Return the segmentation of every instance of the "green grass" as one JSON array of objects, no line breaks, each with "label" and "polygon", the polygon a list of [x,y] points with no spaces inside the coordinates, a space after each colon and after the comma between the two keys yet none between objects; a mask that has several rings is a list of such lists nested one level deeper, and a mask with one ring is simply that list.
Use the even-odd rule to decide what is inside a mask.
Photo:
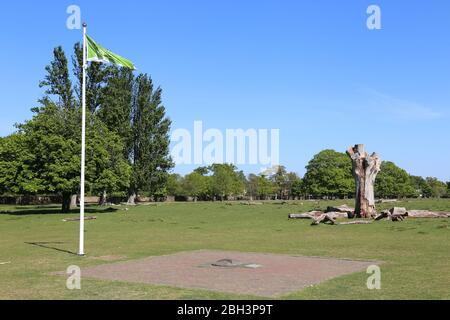
[{"label": "green grass", "polygon": [[[311,228],[309,221],[291,221],[287,219],[288,213],[308,211],[312,209],[323,209],[330,205],[339,205],[347,201],[319,202],[298,201],[285,204],[274,202],[251,206],[221,203],[182,203],[139,206],[126,211],[120,206],[117,211],[89,207],[90,215],[96,215],[98,220],[86,221],[86,250],[88,255],[82,258],[70,253],[78,250],[78,222],[62,222],[63,217],[77,217],[76,212],[66,215],[59,214],[59,206],[33,207],[0,206],[0,257],[0,262],[12,262],[0,266],[0,299],[227,299],[258,298],[199,290],[192,290],[169,287],[82,279],[82,290],[66,290],[64,277],[49,275],[50,272],[64,270],[70,265],[89,266],[107,263],[93,258],[106,255],[124,256],[128,259],[167,254],[188,250],[207,249],[233,250],[247,252],[262,252],[358,259],[382,260],[382,290],[368,290],[366,286],[367,273],[362,272],[340,277],[282,297],[284,299],[450,299],[450,244],[448,219],[411,219],[398,223],[382,221],[368,225],[334,226],[323,225]],[[450,200],[413,200],[394,205],[415,209],[450,210]],[[390,208],[394,204],[382,204],[379,209]]]}]

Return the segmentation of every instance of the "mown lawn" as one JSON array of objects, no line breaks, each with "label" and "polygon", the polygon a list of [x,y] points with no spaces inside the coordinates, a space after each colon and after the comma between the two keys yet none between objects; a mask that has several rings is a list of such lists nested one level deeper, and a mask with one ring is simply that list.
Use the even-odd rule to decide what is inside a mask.
[{"label": "mown lawn", "polygon": [[[237,203],[186,203],[164,204],[134,207],[126,211],[124,206],[115,207],[116,211],[91,206],[89,215],[96,215],[98,220],[86,221],[86,257],[79,257],[73,254],[78,247],[78,222],[62,222],[62,218],[77,217],[76,213],[65,215],[59,213],[59,206],[31,207],[0,206],[0,288],[0,299],[227,299],[258,298],[206,291],[83,279],[82,290],[67,290],[64,277],[49,275],[50,272],[66,270],[69,265],[87,266],[108,263],[95,258],[103,256],[122,256],[125,260],[189,250],[208,249],[233,250],[247,252],[262,252],[358,259],[382,260],[382,290],[368,290],[366,286],[367,273],[363,272],[337,278],[280,298],[285,299],[450,299],[450,243],[448,219],[411,219],[398,223],[383,221],[367,225],[333,226],[323,225],[311,228],[309,221],[288,221],[287,214],[295,212],[304,212],[313,209],[323,209],[330,205],[340,205],[347,201],[329,202],[296,201],[285,204],[272,202],[261,205],[248,206]],[[450,200],[412,200],[394,205],[415,209],[428,209],[450,211]],[[388,208],[394,204],[382,204],[379,209]]]}]

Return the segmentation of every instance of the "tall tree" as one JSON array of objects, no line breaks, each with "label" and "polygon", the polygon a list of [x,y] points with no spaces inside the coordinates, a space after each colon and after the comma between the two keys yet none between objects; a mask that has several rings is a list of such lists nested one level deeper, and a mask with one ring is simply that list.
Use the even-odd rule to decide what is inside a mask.
[{"label": "tall tree", "polygon": [[293,182],[291,186],[291,196],[294,198],[299,198],[303,197],[305,193],[304,190],[303,180],[299,178]]},{"label": "tall tree", "polygon": [[171,123],[170,119],[166,117],[165,110],[161,100],[162,91],[160,88],[154,89],[152,81],[147,74],[137,76],[135,83],[132,116],[132,120],[130,148],[130,157],[132,164],[132,174],[129,195],[129,203],[134,203],[138,192],[143,190],[147,191],[153,196],[160,194],[166,183],[169,170],[173,167],[173,163],[169,153],[169,146],[170,142],[169,133]]},{"label": "tall tree", "polygon": [[10,193],[15,194],[28,194],[33,193],[39,190],[39,182],[34,180],[34,174],[25,164],[26,159],[33,158],[33,155],[29,153],[24,143],[24,135],[20,133],[15,133],[9,136],[0,138],[0,194]]},{"label": "tall tree", "polygon": [[26,168],[27,180],[21,179],[16,179],[20,192],[60,194],[63,198],[62,211],[66,212],[70,210],[71,195],[78,193],[80,178],[80,144],[74,133],[78,131],[72,125],[72,111],[68,116],[64,109],[60,108],[48,99],[44,99],[42,107],[33,109],[34,113],[33,118],[25,123],[18,126],[19,133],[23,135],[23,146],[27,151],[28,157],[22,159],[22,168]]},{"label": "tall tree", "polygon": [[289,196],[288,195],[288,173],[285,166],[277,166],[275,173],[270,177],[272,182],[273,182],[276,189],[277,197],[279,199],[284,199]]},{"label": "tall tree", "polygon": [[183,177],[179,174],[173,173],[168,176],[166,191],[167,191],[167,195],[177,197],[175,196],[179,196],[183,195]]},{"label": "tall tree", "polygon": [[387,161],[383,161],[381,165],[381,170],[376,179],[375,184],[375,193],[376,197],[381,198],[400,198],[412,196],[416,196],[417,194],[416,190],[409,175],[405,170],[400,168],[392,162]]},{"label": "tall tree", "polygon": [[101,92],[100,101],[100,106],[98,110],[98,116],[107,127],[111,131],[122,137],[124,145],[124,154],[127,158],[130,151],[129,148],[131,136],[131,119],[133,99],[133,87],[134,77],[132,71],[126,68],[118,68],[114,66],[107,67],[105,80],[106,82],[105,86]]},{"label": "tall tree", "polygon": [[270,197],[274,196],[276,193],[276,189],[273,184],[272,181],[263,174],[257,176],[257,192],[259,199],[266,200]]},{"label": "tall tree", "polygon": [[428,177],[427,176],[426,181],[431,191],[431,196],[434,198],[440,198],[446,195],[447,191],[447,186],[444,182],[440,181],[436,178],[432,177]]},{"label": "tall tree", "polygon": [[415,191],[415,192],[414,196],[427,198],[431,197],[432,191],[429,185],[426,180],[422,177],[418,176],[410,176],[411,185],[412,185]]},{"label": "tall tree", "polygon": [[125,157],[123,152],[124,148],[124,143],[120,136],[108,129],[106,125],[95,115],[90,115],[92,119],[87,127],[87,135],[88,139],[86,147],[87,161],[87,176],[91,178],[88,181],[88,189],[91,194],[101,194],[100,201],[100,205],[105,205],[107,201],[107,194],[127,190],[130,182],[131,174],[131,166]]},{"label": "tall tree", "polygon": [[310,196],[317,197],[322,197],[326,196],[330,197],[337,196],[341,197],[354,196],[355,184],[352,174],[352,165],[351,161],[345,153],[337,152],[333,150],[324,150],[317,154],[316,154],[306,167],[307,171],[303,180],[305,189]]},{"label": "tall tree", "polygon": [[300,197],[301,195],[300,189],[301,187],[301,178],[294,172],[289,172],[287,175],[287,179],[286,186],[288,199],[292,199],[296,197]]},{"label": "tall tree", "polygon": [[200,199],[206,200],[211,192],[211,177],[203,175],[196,171],[195,171],[185,176],[182,183],[182,189],[185,196],[189,196],[194,198],[194,202]]},{"label": "tall tree", "polygon": [[72,85],[70,78],[67,58],[61,46],[59,46],[54,49],[53,54],[54,57],[52,62],[46,68],[47,74],[44,79],[40,83],[40,87],[46,87],[45,93],[49,96],[56,96],[58,100],[56,102],[59,107],[65,109],[74,109],[74,101]]},{"label": "tall tree", "polygon": [[236,167],[231,164],[214,164],[210,166],[210,171],[212,172],[213,186],[213,191],[214,195],[218,197],[222,201],[231,196],[241,195],[244,193],[245,183],[242,178],[243,176],[242,172],[238,172]]},{"label": "tall tree", "polygon": [[246,184],[246,193],[250,198],[252,200],[256,199],[258,196],[258,176],[254,174],[249,174]]},{"label": "tall tree", "polygon": [[[102,92],[105,85],[106,79],[108,72],[104,64],[92,62],[88,64],[86,71],[86,106],[88,111],[93,114],[101,104]],[[77,81],[75,89],[78,99],[78,105],[81,105],[81,94],[83,70],[83,57],[82,46],[79,42],[74,45],[74,53],[72,57],[73,71]],[[109,68],[115,68],[114,66]]]}]

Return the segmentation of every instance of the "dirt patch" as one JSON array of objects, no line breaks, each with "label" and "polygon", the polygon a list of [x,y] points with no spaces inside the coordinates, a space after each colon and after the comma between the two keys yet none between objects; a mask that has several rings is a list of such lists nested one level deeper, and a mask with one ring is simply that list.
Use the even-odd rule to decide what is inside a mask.
[{"label": "dirt patch", "polygon": [[[277,254],[246,253],[238,252],[200,250],[202,251],[184,252],[171,255],[152,257],[130,261],[113,263],[82,269],[82,277],[99,279],[172,286],[177,287],[205,289],[215,291],[271,297],[287,294],[309,286],[317,284],[336,277],[357,272],[365,271],[369,265],[378,264],[373,261],[357,261],[328,258],[307,257]],[[214,263],[223,259],[230,259],[257,266],[256,268],[231,268],[215,267]]]}]

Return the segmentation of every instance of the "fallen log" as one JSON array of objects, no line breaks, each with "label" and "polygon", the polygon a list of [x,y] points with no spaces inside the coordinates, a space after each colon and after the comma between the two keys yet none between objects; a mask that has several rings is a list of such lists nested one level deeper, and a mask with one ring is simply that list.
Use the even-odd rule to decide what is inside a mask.
[{"label": "fallen log", "polygon": [[378,221],[389,217],[390,213],[389,211],[385,210],[383,211],[379,214],[375,216],[375,221]]},{"label": "fallen log", "polygon": [[294,219],[296,219],[298,216],[301,220],[303,217],[303,216],[308,215],[314,218],[315,217],[317,217],[325,213],[322,211],[309,211],[311,212],[298,213],[294,213],[289,215],[289,218]]},{"label": "fallen log", "polygon": [[450,212],[434,212],[426,210],[408,210],[407,212],[407,216],[411,218],[450,218]]},{"label": "fallen log", "polygon": [[289,215],[289,219],[312,219],[316,218],[312,215],[307,213],[302,213],[298,214],[291,214]]},{"label": "fallen log", "polygon": [[[66,222],[80,221],[80,218],[66,218],[61,221]],[[98,218],[94,216],[91,217],[85,217],[84,220],[86,221],[91,220],[95,220]]]},{"label": "fallen log", "polygon": [[320,223],[327,224],[335,225],[336,224],[335,217],[332,215],[326,214],[322,214],[322,215],[314,219],[314,220],[311,225],[316,226],[314,225],[319,225]]},{"label": "fallen log", "polygon": [[349,212],[326,212],[326,214],[327,214],[334,217],[335,219],[338,218],[352,218],[353,216],[353,214]]},{"label": "fallen log", "polygon": [[321,218],[325,215],[334,220],[340,218],[349,218],[348,213],[340,212],[331,212],[325,213],[321,211],[310,211],[312,212],[302,213],[297,213],[289,214],[289,219],[316,219]]},{"label": "fallen log", "polygon": [[388,219],[389,219],[394,222],[402,221],[408,216],[406,208],[402,207],[394,207],[389,210],[390,215],[389,213]]},{"label": "fallen log", "polygon": [[332,212],[349,213],[353,214],[355,210],[354,208],[351,208],[346,205],[343,205],[335,207],[330,206],[327,208],[326,213]]}]

